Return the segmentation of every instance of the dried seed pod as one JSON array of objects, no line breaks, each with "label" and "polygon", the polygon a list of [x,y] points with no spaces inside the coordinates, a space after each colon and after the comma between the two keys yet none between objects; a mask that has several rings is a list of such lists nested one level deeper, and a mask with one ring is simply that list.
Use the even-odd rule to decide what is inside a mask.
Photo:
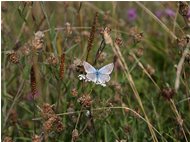
[{"label": "dried seed pod", "polygon": [[34,50],[41,50],[43,48],[44,44],[44,38],[43,40],[44,36],[44,33],[41,31],[39,31],[35,33],[35,36],[33,40],[32,41],[32,46]]},{"label": "dried seed pod", "polygon": [[164,98],[168,100],[172,99],[175,94],[175,90],[174,89],[169,87],[166,87],[161,90],[161,94]]},{"label": "dried seed pod", "polygon": [[139,47],[136,51],[137,58],[138,57],[142,57],[144,53],[144,48],[143,47]]},{"label": "dried seed pod", "polygon": [[71,66],[72,70],[76,71],[80,73],[83,73],[84,71],[83,65],[81,60],[77,58],[76,58]]},{"label": "dried seed pod", "polygon": [[43,130],[48,133],[53,130],[53,124],[55,121],[54,117],[49,118],[47,121],[44,122],[43,126]]},{"label": "dried seed pod", "polygon": [[28,55],[29,55],[31,51],[30,46],[29,44],[25,44],[21,49],[22,54],[27,56]]},{"label": "dried seed pod", "polygon": [[9,118],[11,122],[13,125],[17,123],[18,119],[17,113],[15,109],[12,109],[10,112]]},{"label": "dried seed pod", "polygon": [[183,16],[187,16],[189,8],[188,4],[186,2],[180,1],[179,4],[179,14]]},{"label": "dried seed pod", "polygon": [[50,55],[47,60],[47,61],[49,64],[54,66],[58,64],[58,58],[55,57],[55,55]]},{"label": "dried seed pod", "polygon": [[62,121],[57,121],[56,124],[56,132],[60,133],[61,132],[64,130],[64,127],[62,123],[60,122]]},{"label": "dried seed pod", "polygon": [[12,138],[7,136],[3,139],[3,142],[13,142]]},{"label": "dried seed pod", "polygon": [[92,100],[89,94],[85,94],[81,96],[78,100],[79,103],[80,101],[80,104],[85,106],[86,107],[90,107],[92,103]]},{"label": "dried seed pod", "polygon": [[65,35],[68,36],[72,34],[72,28],[70,23],[68,21],[65,25]]},{"label": "dried seed pod", "polygon": [[41,142],[41,136],[35,135],[32,137],[32,142]]},{"label": "dried seed pod", "polygon": [[125,125],[124,128],[124,132],[126,133],[130,133],[131,131],[131,127],[129,125]]},{"label": "dried seed pod", "polygon": [[135,43],[137,43],[143,40],[143,33],[142,32],[138,32],[140,31],[135,27],[134,27],[130,29],[129,34],[130,35],[131,35]]},{"label": "dried seed pod", "polygon": [[141,41],[142,41],[143,37],[143,33],[138,33],[133,36],[135,37],[133,37],[135,42],[137,43]]},{"label": "dried seed pod", "polygon": [[190,64],[190,52],[188,52],[185,58],[185,61]]},{"label": "dried seed pod", "polygon": [[55,112],[53,110],[51,105],[46,103],[42,106],[42,110],[41,114],[44,119],[47,120],[51,117],[55,115]]},{"label": "dried seed pod", "polygon": [[72,96],[77,97],[78,96],[78,92],[76,88],[73,88],[71,91]]},{"label": "dried seed pod", "polygon": [[106,26],[104,30],[103,28],[100,32],[101,35],[102,33],[103,39],[104,39],[106,44],[112,44],[112,39],[110,35],[111,29],[112,28],[107,27]]},{"label": "dried seed pod", "polygon": [[101,52],[98,58],[98,60],[101,64],[102,63],[106,60],[107,54],[106,52]]},{"label": "dried seed pod", "polygon": [[8,58],[10,62],[15,64],[19,63],[20,57],[17,52],[13,51],[13,52],[7,54],[8,56]]},{"label": "dried seed pod", "polygon": [[177,44],[180,50],[183,51],[184,49],[187,45],[190,40],[189,36],[183,36],[182,38],[178,38],[177,40]]},{"label": "dried seed pod", "polygon": [[155,70],[151,65],[147,64],[146,67],[147,72],[151,75],[153,75],[155,72]]},{"label": "dried seed pod", "polygon": [[73,142],[77,141],[78,137],[79,139],[79,134],[77,129],[74,129],[72,132],[72,140]]},{"label": "dried seed pod", "polygon": [[115,42],[118,46],[121,46],[123,42],[121,38],[117,38],[116,37]]}]

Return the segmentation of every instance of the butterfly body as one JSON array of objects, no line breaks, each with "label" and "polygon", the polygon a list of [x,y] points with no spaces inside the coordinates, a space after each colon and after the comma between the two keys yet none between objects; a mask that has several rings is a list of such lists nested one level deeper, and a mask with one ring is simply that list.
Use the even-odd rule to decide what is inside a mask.
[{"label": "butterfly body", "polygon": [[91,81],[97,84],[104,84],[110,80],[110,76],[109,76],[113,70],[114,65],[112,64],[114,63],[111,63],[99,69],[95,69],[93,66],[88,63],[84,61],[83,64],[85,70],[87,74],[86,75],[87,80],[90,81]]}]

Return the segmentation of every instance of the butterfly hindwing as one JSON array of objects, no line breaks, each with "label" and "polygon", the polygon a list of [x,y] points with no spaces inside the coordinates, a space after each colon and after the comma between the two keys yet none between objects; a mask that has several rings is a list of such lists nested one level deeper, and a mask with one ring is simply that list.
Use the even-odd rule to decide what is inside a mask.
[{"label": "butterfly hindwing", "polygon": [[97,82],[98,81],[100,83],[105,83],[109,81],[110,80],[110,76],[107,74],[103,74],[99,73],[98,78]]},{"label": "butterfly hindwing", "polygon": [[87,72],[86,77],[88,80],[89,81],[91,81],[95,83],[97,82],[97,78],[96,73],[88,73]]}]

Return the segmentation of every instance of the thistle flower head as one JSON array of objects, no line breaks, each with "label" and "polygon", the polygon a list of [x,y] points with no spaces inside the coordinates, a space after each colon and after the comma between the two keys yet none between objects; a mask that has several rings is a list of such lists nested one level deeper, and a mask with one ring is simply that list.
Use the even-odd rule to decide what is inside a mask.
[{"label": "thistle flower head", "polygon": [[131,8],[127,10],[127,13],[128,21],[135,21],[137,18],[137,13],[135,8]]}]

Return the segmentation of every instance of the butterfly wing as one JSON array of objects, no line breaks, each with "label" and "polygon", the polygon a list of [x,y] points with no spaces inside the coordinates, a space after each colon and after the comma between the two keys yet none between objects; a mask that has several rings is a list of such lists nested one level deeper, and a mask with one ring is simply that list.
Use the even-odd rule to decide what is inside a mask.
[{"label": "butterfly wing", "polygon": [[112,63],[109,64],[99,69],[98,72],[101,74],[107,75],[111,74],[112,70],[113,72],[114,64]]},{"label": "butterfly wing", "polygon": [[96,73],[88,73],[87,72],[86,77],[88,81],[91,81],[95,83],[97,82],[97,78]]},{"label": "butterfly wing", "polygon": [[83,65],[85,70],[87,74],[90,73],[95,73],[96,71],[96,69],[91,65],[87,62],[83,61]]},{"label": "butterfly wing", "polygon": [[96,69],[91,65],[87,62],[84,61],[83,64],[86,74],[87,72],[86,77],[88,81],[91,81],[96,83],[97,79],[96,74]]},{"label": "butterfly wing", "polygon": [[100,72],[97,80],[98,83],[103,84],[104,84],[110,80],[110,76],[107,74],[102,74]]},{"label": "butterfly wing", "polygon": [[104,84],[110,80],[110,78],[109,73],[110,75],[113,70],[114,66],[114,64],[112,63],[109,64],[99,69],[98,72],[99,73],[98,76],[98,82],[102,84]]}]

